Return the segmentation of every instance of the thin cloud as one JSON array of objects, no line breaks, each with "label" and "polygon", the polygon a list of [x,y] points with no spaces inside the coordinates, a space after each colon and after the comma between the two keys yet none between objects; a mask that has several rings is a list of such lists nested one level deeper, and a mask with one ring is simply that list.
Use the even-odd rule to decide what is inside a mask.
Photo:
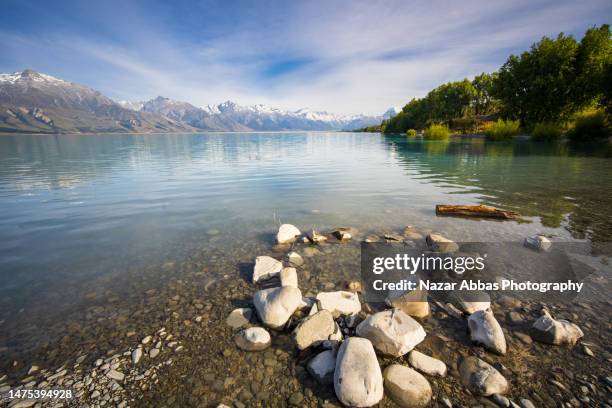
[{"label": "thin cloud", "polygon": [[[229,99],[246,104],[263,103],[288,109],[297,109],[305,106],[331,112],[380,114],[390,106],[401,106],[411,98],[421,96],[437,84],[497,69],[511,52],[520,52],[544,35],[555,35],[561,31],[581,35],[588,27],[604,23],[604,17],[612,14],[612,6],[605,1],[596,0],[578,4],[573,1],[519,1],[513,2],[467,1],[462,3],[442,1],[394,2],[255,2],[238,5],[219,2],[206,2],[170,7],[164,3],[144,2],[100,3],[90,8],[82,3],[62,2],[58,7],[36,8],[26,5],[28,13],[19,13],[20,2],[9,4],[24,21],[2,21],[0,71],[30,67],[92,87],[117,99],[140,100],[162,95],[200,105],[217,103]],[[35,24],[44,17],[46,24]]]}]

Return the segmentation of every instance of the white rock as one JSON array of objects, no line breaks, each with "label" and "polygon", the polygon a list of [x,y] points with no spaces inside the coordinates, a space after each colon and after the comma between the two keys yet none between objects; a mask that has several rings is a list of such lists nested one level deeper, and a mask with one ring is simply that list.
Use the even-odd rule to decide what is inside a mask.
[{"label": "white rock", "polygon": [[508,388],[508,382],[493,366],[475,357],[471,356],[463,359],[460,365],[459,370],[462,383],[473,393],[477,395],[489,396],[493,394],[504,394]]},{"label": "white rock", "polygon": [[114,380],[119,381],[123,381],[125,375],[122,373],[113,369],[110,369],[106,374],[107,377]]},{"label": "white rock", "polygon": [[317,231],[313,230],[307,235],[308,242],[309,241],[314,244],[324,243],[327,239],[324,235],[319,234]]},{"label": "white rock", "polygon": [[325,350],[311,359],[307,365],[308,372],[321,384],[329,384],[333,383],[333,380],[336,362],[336,353],[332,350]]},{"label": "white rock", "polygon": [[237,308],[230,313],[226,319],[226,324],[235,329],[248,325],[252,316],[253,310],[250,308]]},{"label": "white rock", "polygon": [[286,267],[281,270],[280,275],[281,286],[288,286],[298,288],[298,281],[296,269],[292,267]]},{"label": "white rock", "polygon": [[350,232],[350,228],[343,227],[339,228],[338,228],[331,233],[339,240],[342,241],[351,240],[352,236]]},{"label": "white rock", "polygon": [[575,345],[578,340],[585,335],[577,325],[565,320],[560,319],[558,320],[553,319],[549,313],[545,311],[544,315],[542,316],[533,324],[532,329],[531,337],[540,342],[556,345]]},{"label": "white rock", "polygon": [[324,341],[329,340],[334,333],[336,324],[330,311],[326,310],[323,310],[311,316],[306,317],[296,328],[294,332],[294,339],[299,350],[303,350],[311,346],[315,346],[320,344]]},{"label": "white rock", "polygon": [[10,405],[10,408],[29,408],[33,406],[37,403],[37,400],[33,399],[27,399],[23,400],[15,400],[13,401],[19,401]]},{"label": "white rock", "polygon": [[385,354],[397,357],[404,355],[410,351],[425,338],[426,334],[422,326],[414,319],[398,309],[393,309],[376,313],[370,316],[358,325],[356,331],[358,336],[366,338],[370,340],[376,349]]},{"label": "white rock", "polygon": [[506,353],[506,342],[503,330],[490,309],[475,311],[468,319],[468,324],[471,340],[476,343],[481,344],[488,350],[502,355]]},{"label": "white rock", "polygon": [[282,328],[300,304],[302,299],[301,292],[298,288],[287,286],[286,287],[274,288],[261,290],[255,293],[253,300],[258,316],[265,325],[272,328]]},{"label": "white rock", "polygon": [[148,344],[151,340],[152,338],[153,337],[149,335],[142,339],[141,343],[144,345]]},{"label": "white rock", "polygon": [[63,369],[48,377],[47,378],[48,381],[52,381],[65,376],[67,372],[67,370],[65,369]]},{"label": "white rock", "polygon": [[337,398],[345,405],[352,407],[369,407],[378,403],[383,397],[383,379],[379,364],[373,347],[369,340],[356,337],[352,337],[343,342],[338,352],[334,375],[334,387]]},{"label": "white rock", "polygon": [[281,261],[268,256],[256,256],[252,279],[253,283],[271,278],[280,274],[283,266]]},{"label": "white rock", "polygon": [[426,355],[416,350],[412,350],[409,355],[409,361],[410,365],[419,371],[426,374],[434,376],[446,377],[447,369],[445,363],[437,359]]},{"label": "white rock", "polygon": [[412,291],[395,291],[389,292],[385,302],[390,306],[401,310],[408,315],[419,318],[427,317],[430,313],[430,308],[427,299],[427,290],[414,290]]},{"label": "white rock", "polygon": [[351,315],[359,313],[361,310],[361,304],[357,294],[345,291],[335,291],[333,292],[321,292],[316,296],[317,304],[317,310],[329,310],[333,315],[335,319],[341,315]]},{"label": "white rock", "polygon": [[535,408],[535,405],[528,399],[523,398],[521,399],[520,400],[520,406],[523,408]]},{"label": "white rock", "polygon": [[297,267],[301,266],[305,263],[302,257],[298,252],[293,251],[289,253],[288,253],[286,259],[287,257],[287,262]]},{"label": "white rock", "polygon": [[427,406],[432,396],[432,391],[429,383],[426,378],[416,371],[408,367],[397,364],[393,364],[385,369],[384,374],[384,387],[389,397],[397,404],[401,407],[418,408]]},{"label": "white rock", "polygon": [[540,235],[533,235],[525,238],[524,242],[524,246],[539,251],[547,251],[552,247],[552,243],[547,237]]},{"label": "white rock", "polygon": [[477,311],[489,309],[491,307],[490,296],[484,291],[471,291],[455,290],[451,296],[459,309],[468,314],[471,314]]},{"label": "white rock", "polygon": [[142,349],[143,348],[139,347],[135,349],[131,354],[132,363],[135,365],[139,362],[142,356]]},{"label": "white rock", "polygon": [[263,350],[270,346],[271,342],[271,337],[267,330],[263,328],[259,327],[250,327],[242,330],[234,336],[234,339],[239,348],[248,351],[258,351]]},{"label": "white rock", "polygon": [[426,242],[432,251],[448,253],[456,252],[459,248],[457,244],[451,240],[445,237],[440,234],[429,234],[426,238]]},{"label": "white rock", "polygon": [[293,225],[289,224],[282,224],[279,228],[276,238],[277,244],[284,244],[294,242],[298,236],[302,235],[301,234],[300,230]]},{"label": "white rock", "polygon": [[159,355],[160,351],[158,348],[154,348],[150,350],[149,355],[150,358],[154,358]]}]

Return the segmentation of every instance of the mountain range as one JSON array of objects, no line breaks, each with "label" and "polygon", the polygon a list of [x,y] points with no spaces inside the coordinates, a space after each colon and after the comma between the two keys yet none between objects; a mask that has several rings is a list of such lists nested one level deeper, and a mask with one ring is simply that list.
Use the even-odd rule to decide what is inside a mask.
[{"label": "mountain range", "polygon": [[392,108],[380,116],[355,115],[346,116],[304,109],[289,111],[258,105],[245,106],[229,101],[220,104],[198,107],[189,103],[162,97],[143,102],[114,101],[93,89],[31,70],[9,74],[0,74],[0,132],[33,133],[79,133],[124,132],[147,133],[213,131],[261,131],[306,130],[322,131],[335,130],[352,130],[380,123],[383,118],[389,118],[397,113],[397,109]]}]

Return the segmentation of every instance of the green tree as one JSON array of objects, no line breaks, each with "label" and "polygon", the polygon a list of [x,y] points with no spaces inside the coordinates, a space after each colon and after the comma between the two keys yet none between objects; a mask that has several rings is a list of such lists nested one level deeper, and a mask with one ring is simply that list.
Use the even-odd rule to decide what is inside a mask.
[{"label": "green tree", "polygon": [[602,86],[603,87],[602,96],[602,104],[608,115],[612,117],[612,60],[606,66],[604,72],[604,78]]},{"label": "green tree", "polygon": [[431,91],[427,96],[430,104],[431,112],[431,118],[437,121],[447,121],[451,119],[464,116],[470,114],[472,105],[475,98],[476,92],[472,84],[469,80],[465,79],[463,81],[451,82],[442,85]]},{"label": "green tree", "polygon": [[475,115],[488,115],[494,112],[497,107],[497,102],[494,96],[494,84],[498,74],[496,73],[489,74],[483,72],[483,73],[475,77],[472,83],[474,90],[474,98],[473,105]]},{"label": "green tree", "polygon": [[612,37],[609,25],[605,24],[598,28],[591,28],[586,32],[577,49],[575,61],[575,72],[576,72],[573,96],[574,105],[574,109],[578,110],[590,105],[594,102],[604,102],[605,82],[610,80],[609,77],[610,74],[609,67],[612,62]]},{"label": "green tree", "polygon": [[555,121],[568,116],[573,110],[573,85],[575,74],[575,63],[578,44],[572,36],[565,36],[562,32],[555,40],[545,37],[539,42],[533,45],[529,51],[523,53],[519,56],[511,55],[501,68],[494,87],[494,93],[502,103],[504,115],[510,118],[519,119],[523,125],[529,126],[538,122]]},{"label": "green tree", "polygon": [[415,129],[423,129],[429,120],[430,109],[428,105],[428,101],[426,98],[422,99],[413,98],[410,102],[403,107],[401,112],[400,112],[389,120],[385,129],[385,133],[404,133],[408,129],[412,128]]},{"label": "green tree", "polygon": [[474,120],[473,115],[488,115],[499,112],[504,119],[519,120],[525,131],[531,131],[536,124],[562,124],[571,121],[575,114],[584,110],[604,108],[608,116],[605,122],[608,127],[612,113],[612,37],[609,24],[588,29],[580,42],[562,33],[553,39],[544,37],[527,51],[519,55],[511,55],[497,73],[490,74],[482,73],[470,81],[466,79],[441,85],[429,92],[424,98],[411,100],[404,108],[383,127],[387,133],[403,133],[412,128],[421,130],[433,124],[448,124],[465,131],[475,126],[469,126]]}]

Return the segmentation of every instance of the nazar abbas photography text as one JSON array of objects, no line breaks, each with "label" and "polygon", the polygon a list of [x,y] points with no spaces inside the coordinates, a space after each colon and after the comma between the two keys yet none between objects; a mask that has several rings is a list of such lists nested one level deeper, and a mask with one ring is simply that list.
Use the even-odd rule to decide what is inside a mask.
[{"label": "nazar abbas photography text", "polygon": [[[581,292],[584,283],[570,280],[551,282],[519,281],[512,279],[499,279],[494,282],[467,279],[460,282],[439,282],[426,279],[400,279],[396,281],[386,281],[382,279],[374,279],[372,283],[372,288],[377,291],[408,291],[412,290],[447,291],[463,290],[468,291],[522,291],[543,293],[548,292]],[[473,257],[469,256],[461,257],[428,257],[423,254],[415,257],[407,254],[397,254],[391,257],[377,257],[372,259],[372,274],[377,275],[383,275],[385,271],[402,271],[414,276],[419,271],[451,270],[457,273],[461,274],[467,271],[484,271],[486,255]]]}]

